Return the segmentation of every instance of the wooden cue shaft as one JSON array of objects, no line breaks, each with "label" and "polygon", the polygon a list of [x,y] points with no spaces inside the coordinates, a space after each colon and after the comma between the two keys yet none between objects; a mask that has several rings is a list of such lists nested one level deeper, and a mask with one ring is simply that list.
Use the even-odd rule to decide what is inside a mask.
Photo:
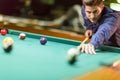
[{"label": "wooden cue shaft", "polygon": [[80,49],[80,45],[85,43],[89,38],[90,37],[86,37],[77,48],[78,51]]},{"label": "wooden cue shaft", "polygon": [[89,38],[90,37],[86,37],[82,42],[81,44],[86,42]]}]

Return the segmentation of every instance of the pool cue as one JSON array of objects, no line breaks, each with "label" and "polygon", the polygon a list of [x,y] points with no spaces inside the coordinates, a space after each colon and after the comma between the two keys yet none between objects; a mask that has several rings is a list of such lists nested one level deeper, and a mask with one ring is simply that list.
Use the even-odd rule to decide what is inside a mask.
[{"label": "pool cue", "polygon": [[81,45],[85,43],[89,38],[90,37],[86,37],[77,48],[77,50],[79,50]]},{"label": "pool cue", "polygon": [[89,38],[90,37],[86,37],[81,43],[81,44],[86,42]]}]

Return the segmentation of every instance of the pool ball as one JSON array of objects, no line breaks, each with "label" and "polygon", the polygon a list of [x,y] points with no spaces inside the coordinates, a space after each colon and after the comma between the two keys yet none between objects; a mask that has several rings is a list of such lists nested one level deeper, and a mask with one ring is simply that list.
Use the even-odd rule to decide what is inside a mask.
[{"label": "pool ball", "polygon": [[13,44],[14,42],[14,40],[10,37],[6,37],[5,39],[4,37],[3,44]]},{"label": "pool ball", "polygon": [[111,67],[116,69],[120,69],[120,60],[116,60],[118,61],[115,61]]},{"label": "pool ball", "polygon": [[43,37],[40,38],[40,42],[43,46],[44,45],[47,43],[47,38]]},{"label": "pool ball", "polygon": [[5,52],[10,52],[12,49],[12,44],[5,44],[4,43],[3,48]]},{"label": "pool ball", "polygon": [[3,41],[3,47],[6,52],[10,52],[12,50],[12,46],[14,42],[12,38],[10,37],[6,37]]},{"label": "pool ball", "polygon": [[67,59],[70,64],[74,64],[77,60],[79,53],[79,51],[75,48],[70,48],[67,53]]},{"label": "pool ball", "polygon": [[6,28],[2,28],[5,29],[7,31],[7,35],[9,32],[10,31]]},{"label": "pool ball", "polygon": [[19,39],[24,40],[26,38],[26,34],[24,33],[20,33],[19,35]]},{"label": "pool ball", "polygon": [[4,35],[3,36],[7,34],[7,30],[5,29],[1,29],[0,33],[2,34],[0,35]]}]

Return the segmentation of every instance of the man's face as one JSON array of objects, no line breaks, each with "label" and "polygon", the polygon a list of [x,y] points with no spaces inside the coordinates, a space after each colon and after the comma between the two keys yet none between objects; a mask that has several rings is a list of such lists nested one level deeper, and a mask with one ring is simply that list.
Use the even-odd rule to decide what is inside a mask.
[{"label": "man's face", "polygon": [[100,17],[101,13],[103,9],[103,6],[99,5],[100,6],[85,6],[85,12],[87,17],[90,21],[96,23],[94,22],[98,22],[97,21]]}]

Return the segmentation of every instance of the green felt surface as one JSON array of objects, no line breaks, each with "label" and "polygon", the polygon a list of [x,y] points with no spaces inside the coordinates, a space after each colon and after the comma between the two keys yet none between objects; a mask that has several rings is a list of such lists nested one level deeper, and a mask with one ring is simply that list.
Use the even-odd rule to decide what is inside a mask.
[{"label": "green felt surface", "polygon": [[[67,51],[71,48],[75,48],[81,43],[77,41],[76,41],[59,38],[48,36],[30,33],[26,33],[25,31],[27,37],[26,38],[25,40],[21,40],[18,38],[20,31],[17,31],[11,30],[8,32],[10,33],[5,36],[0,35],[0,80],[68,80],[72,78],[77,76],[81,76],[89,72],[97,69],[103,66],[101,63],[109,64],[116,60],[120,58],[119,49],[118,49],[114,51],[108,51],[110,50],[106,48],[105,52],[99,49],[97,50],[97,54],[95,55],[83,54],[83,53],[78,57],[78,61],[73,65],[69,65],[66,59],[67,53]],[[5,37],[12,37],[14,40],[13,49],[10,53],[6,53],[3,49],[2,44],[2,42]],[[41,45],[39,41],[39,40],[41,36],[43,36],[47,37],[48,41],[46,45]],[[105,49],[104,46],[103,49]]]}]

